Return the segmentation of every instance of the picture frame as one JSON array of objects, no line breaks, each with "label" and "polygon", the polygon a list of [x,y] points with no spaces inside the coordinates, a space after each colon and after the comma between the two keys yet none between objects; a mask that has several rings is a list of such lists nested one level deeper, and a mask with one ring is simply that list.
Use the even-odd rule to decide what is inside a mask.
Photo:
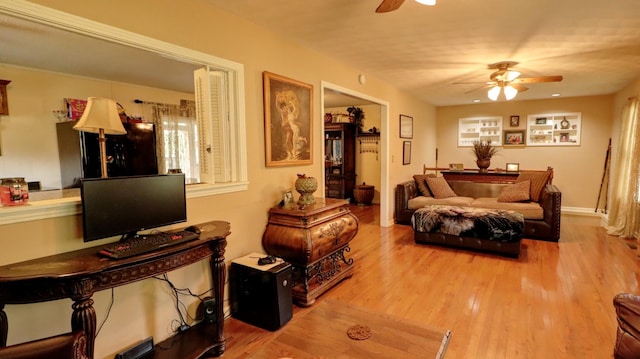
[{"label": "picture frame", "polygon": [[280,207],[287,208],[292,208],[295,204],[292,190],[290,188],[282,192],[282,200],[280,203]]},{"label": "picture frame", "polygon": [[263,89],[265,136],[265,167],[292,166],[313,164],[312,150],[313,146],[312,116],[313,112],[313,86],[309,84],[269,72],[263,71]]},{"label": "picture frame", "polygon": [[506,166],[506,172],[519,172],[519,163],[507,163]]},{"label": "picture frame", "polygon": [[463,171],[464,169],[464,165],[461,163],[450,163],[449,166],[449,170],[452,171]]},{"label": "picture frame", "polygon": [[517,131],[503,131],[503,146],[524,146],[526,137],[525,134],[526,130],[519,130]]},{"label": "picture frame", "polygon": [[547,123],[547,118],[545,117],[540,117],[535,119],[535,124],[538,125],[546,125]]},{"label": "picture frame", "polygon": [[413,117],[408,116],[400,114],[399,119],[399,134],[400,138],[405,138],[412,139],[413,137]]},{"label": "picture frame", "polygon": [[8,101],[7,92],[7,85],[12,81],[10,80],[0,80],[0,115],[9,115]]},{"label": "picture frame", "polygon": [[511,116],[510,117],[510,127],[519,127],[519,123],[520,117],[517,115],[513,115]]},{"label": "picture frame", "polygon": [[403,165],[407,165],[411,163],[411,141],[403,141]]}]

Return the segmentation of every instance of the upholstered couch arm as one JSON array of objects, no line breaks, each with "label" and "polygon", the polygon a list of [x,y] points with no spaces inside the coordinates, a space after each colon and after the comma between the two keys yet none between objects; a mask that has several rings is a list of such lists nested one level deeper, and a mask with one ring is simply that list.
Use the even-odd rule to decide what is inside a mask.
[{"label": "upholstered couch arm", "polygon": [[529,221],[525,227],[524,238],[535,238],[553,241],[558,241],[560,236],[561,204],[562,194],[556,186],[548,183],[544,188],[539,203],[543,210],[543,221]]},{"label": "upholstered couch arm", "polygon": [[410,181],[402,182],[396,186],[395,193],[395,222],[401,224],[411,224],[411,217],[414,211],[408,208],[408,201],[418,195],[417,185],[414,179]]},{"label": "upholstered couch arm", "polygon": [[21,359],[44,358],[58,358],[81,359],[89,359],[86,355],[86,347],[87,341],[85,333],[82,330],[70,333],[62,334],[47,338],[0,348],[0,358],[7,359]]},{"label": "upholstered couch arm", "polygon": [[613,300],[613,304],[616,311],[618,325],[616,338],[616,342],[614,348],[614,359],[627,359],[640,357],[640,297],[636,295],[627,293],[620,293],[615,296]]}]

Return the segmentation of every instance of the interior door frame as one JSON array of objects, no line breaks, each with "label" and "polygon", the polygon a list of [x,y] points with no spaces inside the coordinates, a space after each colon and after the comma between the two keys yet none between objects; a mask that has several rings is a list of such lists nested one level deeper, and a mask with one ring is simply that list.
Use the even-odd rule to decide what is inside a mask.
[{"label": "interior door frame", "polygon": [[[354,97],[361,98],[375,104],[380,105],[380,117],[381,121],[380,138],[380,159],[381,163],[380,168],[380,226],[388,227],[394,224],[391,201],[391,195],[389,185],[389,151],[388,147],[389,139],[389,103],[386,101],[340,86],[326,81],[321,81],[321,89],[320,93],[321,99],[321,113],[320,118],[324,118],[325,108],[325,101],[324,96],[325,90],[329,90],[339,92]],[[319,135],[322,143],[321,153],[324,153],[324,127],[324,121],[322,121],[322,130]],[[325,188],[325,179],[322,175],[321,188]],[[324,161],[321,161],[321,166],[324,166]],[[325,172],[323,167],[321,173]],[[324,198],[324,191],[322,195]]]}]

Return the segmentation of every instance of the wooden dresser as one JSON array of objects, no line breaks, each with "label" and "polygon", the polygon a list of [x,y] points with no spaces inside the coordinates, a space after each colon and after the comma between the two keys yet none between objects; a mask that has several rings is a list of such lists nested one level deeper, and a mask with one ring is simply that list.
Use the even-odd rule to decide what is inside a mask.
[{"label": "wooden dresser", "polygon": [[292,208],[274,207],[269,210],[269,220],[262,239],[263,247],[268,254],[279,257],[292,264],[293,276],[293,282],[292,293],[294,302],[302,306],[310,306],[316,298],[339,282],[353,274],[353,259],[345,257],[345,253],[350,251],[349,243],[358,232],[359,222],[356,216],[349,210],[349,202],[345,200],[316,198],[316,204],[303,207],[296,206]]}]

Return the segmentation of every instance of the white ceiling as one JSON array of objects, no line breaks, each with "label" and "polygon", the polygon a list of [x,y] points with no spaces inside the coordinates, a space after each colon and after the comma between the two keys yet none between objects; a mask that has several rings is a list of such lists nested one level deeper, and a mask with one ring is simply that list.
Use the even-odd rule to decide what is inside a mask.
[{"label": "white ceiling", "polygon": [[[522,78],[546,75],[563,75],[564,81],[557,83],[528,84],[529,90],[518,95],[516,100],[549,98],[553,92],[565,97],[612,94],[640,76],[640,0],[439,0],[434,8],[408,0],[395,12],[380,14],[373,12],[381,0],[271,0],[267,1],[245,0],[204,0],[216,7],[226,10],[312,49],[352,66],[368,76],[376,76],[432,104],[440,106],[472,103],[475,98],[487,103],[486,90],[464,93],[483,86],[492,71],[486,65],[506,60],[520,62],[515,69],[522,72]],[[477,85],[452,83],[478,81]]]},{"label": "white ceiling", "polygon": [[0,13],[0,63],[82,76],[135,84],[184,92],[193,93],[193,71],[203,65],[178,61],[147,51],[71,32]]},{"label": "white ceiling", "polygon": [[[528,84],[529,90],[518,95],[516,100],[549,98],[552,93],[560,93],[563,97],[584,96],[614,93],[640,76],[640,0],[439,0],[434,8],[408,0],[395,12],[378,14],[374,11],[381,0],[268,0],[203,0],[217,7],[234,13],[289,39],[352,66],[368,77],[378,77],[434,105],[441,106],[471,103],[475,98],[488,103],[485,90],[471,91],[483,86],[492,71],[486,68],[488,64],[506,60],[520,62],[515,68],[525,77],[548,75],[564,75],[564,81],[557,83]],[[142,51],[61,31],[1,15],[0,20],[0,63],[12,63],[62,72],[190,92],[193,88],[192,70],[199,66],[176,61]],[[342,106],[363,104],[351,97],[340,103],[335,93],[326,93],[326,106]],[[478,84],[453,84],[471,81]]]}]

